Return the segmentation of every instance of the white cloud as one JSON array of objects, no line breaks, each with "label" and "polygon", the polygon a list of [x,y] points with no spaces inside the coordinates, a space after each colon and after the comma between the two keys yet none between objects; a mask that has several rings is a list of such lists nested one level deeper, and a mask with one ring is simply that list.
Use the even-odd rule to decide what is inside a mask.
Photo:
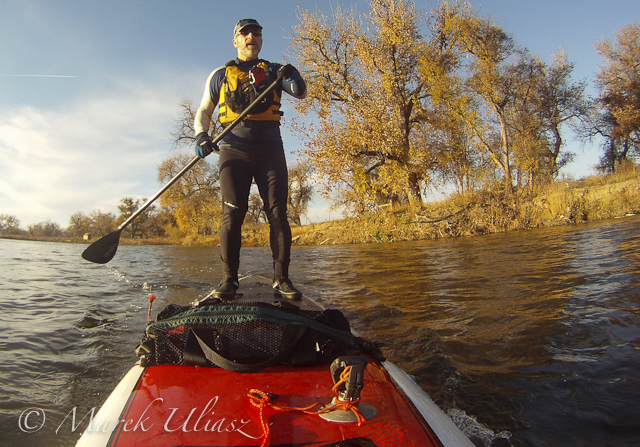
[{"label": "white cloud", "polygon": [[66,227],[71,215],[78,210],[88,213],[95,209],[105,212],[116,212],[119,199],[126,196],[140,197],[152,195],[159,187],[156,177],[158,164],[170,155],[172,120],[178,116],[179,93],[167,85],[155,86],[124,84],[119,91],[89,98],[83,101],[65,105],[62,110],[42,110],[26,106],[0,111],[0,213],[15,215],[24,226],[50,219]]}]

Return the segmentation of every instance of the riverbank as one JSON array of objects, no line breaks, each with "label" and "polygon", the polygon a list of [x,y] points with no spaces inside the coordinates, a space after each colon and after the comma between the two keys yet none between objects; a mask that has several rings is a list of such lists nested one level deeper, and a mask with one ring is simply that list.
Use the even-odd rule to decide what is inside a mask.
[{"label": "riverbank", "polygon": [[555,183],[540,193],[524,192],[516,194],[504,191],[482,191],[464,195],[454,196],[444,201],[431,204],[419,209],[403,208],[379,212],[365,217],[320,223],[293,229],[294,243],[306,245],[346,244],[436,239],[450,237],[472,236],[561,225],[567,225],[626,216],[640,213],[640,174],[634,173],[607,177],[595,177],[579,181]]},{"label": "riverbank", "polygon": [[[374,243],[419,240],[480,235],[601,220],[640,213],[640,173],[633,171],[609,176],[596,176],[574,182],[556,182],[540,192],[480,191],[462,195],[455,195],[443,201],[431,203],[419,208],[402,207],[394,209],[385,209],[371,215],[300,226],[292,228],[294,245],[321,245]],[[177,235],[173,237],[146,239],[121,238],[120,245],[169,245],[210,246],[219,244],[219,236]],[[267,224],[245,224],[243,231],[243,246],[269,246],[269,229]],[[27,235],[1,236],[14,239],[79,243],[91,243],[79,237],[34,237]]]},{"label": "riverbank", "polygon": [[[30,241],[53,242],[66,243],[89,244],[99,239],[99,237],[90,240],[86,240],[81,237],[74,237],[64,236],[56,237],[36,236],[32,236],[28,234],[20,234],[18,235],[0,235],[0,239],[26,240]],[[119,245],[183,245],[178,241],[167,238],[133,239],[122,237],[120,241]]]}]

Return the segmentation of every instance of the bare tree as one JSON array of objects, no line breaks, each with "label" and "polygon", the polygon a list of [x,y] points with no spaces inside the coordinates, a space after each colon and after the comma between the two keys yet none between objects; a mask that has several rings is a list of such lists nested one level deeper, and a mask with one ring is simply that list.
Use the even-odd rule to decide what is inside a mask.
[{"label": "bare tree", "polygon": [[20,230],[20,222],[18,218],[12,215],[6,214],[0,214],[0,234],[10,235],[13,234],[18,234],[24,230]]}]

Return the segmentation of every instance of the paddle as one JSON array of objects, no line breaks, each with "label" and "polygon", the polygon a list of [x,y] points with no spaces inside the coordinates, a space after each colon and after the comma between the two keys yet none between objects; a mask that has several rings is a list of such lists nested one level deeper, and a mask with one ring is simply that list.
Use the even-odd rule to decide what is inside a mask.
[{"label": "paddle", "polygon": [[[114,231],[110,233],[93,243],[85,249],[82,255],[84,259],[94,263],[103,264],[107,263],[115,256],[119,243],[121,232],[138,216],[143,212],[160,196],[182,176],[194,166],[201,159],[198,155],[192,160],[164,186],[137,210],[124,222]],[[283,72],[279,72],[276,80],[262,93],[232,122],[219,134],[212,141],[215,145],[236,126],[242,119],[246,117],[255,106],[282,83],[283,76]]]}]

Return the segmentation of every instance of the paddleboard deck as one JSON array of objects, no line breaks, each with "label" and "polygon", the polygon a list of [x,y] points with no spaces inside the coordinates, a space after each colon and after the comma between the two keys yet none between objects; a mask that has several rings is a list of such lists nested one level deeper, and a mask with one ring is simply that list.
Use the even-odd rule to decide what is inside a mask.
[{"label": "paddleboard deck", "polygon": [[283,301],[287,301],[297,306],[303,310],[323,310],[323,307],[315,300],[305,295],[300,300],[290,300],[274,295],[274,290],[272,286],[272,280],[262,276],[255,275],[240,278],[240,287],[235,297],[230,300],[224,300],[224,302],[237,303],[244,303],[255,302],[272,303],[278,300]]},{"label": "paddleboard deck", "polygon": [[[271,446],[329,446],[371,447],[394,446],[474,446],[454,424],[404,372],[388,361],[382,363],[370,358],[364,373],[364,386],[361,397],[361,406],[368,419],[363,423],[328,421],[315,414],[307,414],[301,411],[279,411],[273,408],[259,409],[252,405],[249,395],[255,389],[261,394],[270,393],[275,405],[302,408],[317,403],[328,406],[334,397],[332,376],[328,365],[305,367],[275,366],[256,373],[236,373],[219,368],[170,365],[148,366],[135,365],[116,388],[90,423],[78,443],[77,447],[122,446],[264,446],[266,429],[270,431],[268,438]],[[241,282],[241,294],[233,302],[274,302],[270,281],[265,278],[251,277]],[[293,303],[304,309],[322,308],[314,300],[305,297]]]}]

